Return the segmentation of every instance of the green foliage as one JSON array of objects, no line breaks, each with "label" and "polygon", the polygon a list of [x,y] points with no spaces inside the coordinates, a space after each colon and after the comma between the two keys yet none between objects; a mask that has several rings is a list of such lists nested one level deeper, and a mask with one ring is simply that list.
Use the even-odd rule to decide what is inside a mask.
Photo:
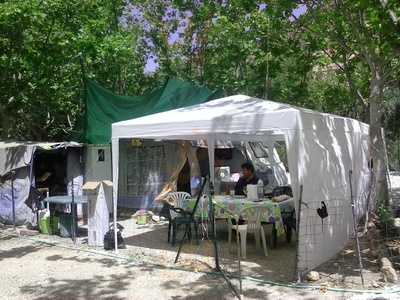
[{"label": "green foliage", "polygon": [[394,221],[392,213],[391,208],[386,206],[383,204],[379,204],[377,209],[377,213],[379,220],[379,225],[385,236],[391,236],[396,233],[394,226]]},{"label": "green foliage", "polygon": [[6,1],[1,4],[0,15],[0,87],[1,98],[0,115],[0,135],[1,139],[62,140],[71,138],[72,131],[83,108],[83,72],[119,92],[141,89],[143,59],[138,54],[136,49],[137,30],[123,30],[118,24],[118,16],[123,8],[123,0],[108,1],[50,0],[44,1],[32,0],[30,1]]}]

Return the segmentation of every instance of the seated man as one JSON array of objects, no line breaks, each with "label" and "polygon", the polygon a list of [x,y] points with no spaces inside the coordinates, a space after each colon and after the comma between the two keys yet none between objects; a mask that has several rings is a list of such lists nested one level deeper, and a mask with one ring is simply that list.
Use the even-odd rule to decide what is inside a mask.
[{"label": "seated man", "polygon": [[235,189],[235,195],[245,195],[244,190],[245,187],[249,184],[258,184],[258,180],[259,180],[255,174],[255,170],[253,165],[249,162],[248,162],[241,164],[242,171],[242,175],[236,184]]}]

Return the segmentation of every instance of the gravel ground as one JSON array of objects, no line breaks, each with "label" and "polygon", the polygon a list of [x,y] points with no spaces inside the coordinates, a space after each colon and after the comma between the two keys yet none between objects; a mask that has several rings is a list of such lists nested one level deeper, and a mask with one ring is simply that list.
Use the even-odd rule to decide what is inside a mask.
[{"label": "gravel ground", "polygon": [[[60,246],[54,246],[23,237],[14,237],[0,230],[0,299],[234,299],[229,287],[221,277],[200,272],[177,270],[148,263],[129,263],[99,254],[95,254]],[[278,286],[274,286],[249,280],[243,280],[244,299],[350,299],[354,295],[314,290],[296,289]],[[383,299],[396,299],[395,294]],[[364,299],[374,299],[364,295]],[[237,280],[232,283],[237,286]]]}]

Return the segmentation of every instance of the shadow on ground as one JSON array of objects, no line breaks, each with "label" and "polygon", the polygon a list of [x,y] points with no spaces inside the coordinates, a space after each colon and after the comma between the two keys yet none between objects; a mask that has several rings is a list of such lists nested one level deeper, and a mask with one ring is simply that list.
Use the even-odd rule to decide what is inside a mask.
[{"label": "shadow on ground", "polygon": [[[253,236],[249,234],[247,244],[247,258],[242,260],[242,274],[247,275],[261,279],[265,279],[283,282],[290,282],[294,279],[296,252],[296,244],[293,240],[289,245],[282,236],[276,249],[270,249],[271,242],[267,244],[269,255],[264,257],[262,249],[256,249]],[[149,255],[154,256],[159,263],[172,263],[178,249],[178,244],[174,248],[167,240],[167,225],[152,224],[145,226],[138,226],[130,228],[126,226],[127,229],[124,235],[125,242],[128,247],[125,253],[133,256],[139,252],[144,251]],[[188,261],[193,259],[197,263],[208,267],[194,267],[203,271],[210,271],[214,263],[214,249],[210,240],[200,240],[200,243],[186,241],[182,249],[182,259]],[[227,239],[228,235],[224,224],[219,223],[217,227],[218,229],[218,252],[222,267],[229,273],[237,273],[237,253],[236,242],[234,239],[230,248]],[[184,230],[179,230],[177,242],[181,239]]]},{"label": "shadow on ground", "polygon": [[125,299],[116,295],[117,293],[126,289],[130,281],[134,279],[134,276],[130,271],[123,274],[107,276],[98,275],[94,275],[91,279],[73,280],[66,279],[62,280],[58,280],[53,278],[48,278],[46,286],[38,286],[37,284],[24,286],[20,289],[22,293],[30,295],[31,298],[36,300],[55,299],[75,299],[79,298],[84,299]]},{"label": "shadow on ground", "polygon": [[[13,247],[9,249],[3,250],[0,247],[0,261],[6,260],[12,258],[21,258],[25,256],[41,250],[50,246],[42,244],[34,244],[36,245],[19,246]],[[3,241],[15,239],[15,237],[11,236],[0,236],[0,241]]]}]

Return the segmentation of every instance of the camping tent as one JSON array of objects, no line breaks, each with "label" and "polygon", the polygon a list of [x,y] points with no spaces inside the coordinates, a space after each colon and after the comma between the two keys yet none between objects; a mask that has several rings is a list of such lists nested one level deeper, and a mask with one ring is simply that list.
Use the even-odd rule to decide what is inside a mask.
[{"label": "camping tent", "polygon": [[[48,154],[67,149],[64,163],[67,194],[71,194],[73,185],[75,195],[81,193],[81,188],[83,180],[79,151],[74,151],[79,149],[81,145],[74,142],[52,143],[16,142],[0,142],[0,222],[13,223],[12,208],[12,197],[14,195],[16,224],[22,224],[27,223],[36,224],[35,215],[25,202],[26,202],[31,191],[31,186],[35,186],[34,168],[39,166],[35,165],[35,160],[39,152]],[[10,174],[14,173],[12,182]]]},{"label": "camping tent", "polygon": [[[297,212],[301,214],[299,227],[298,256],[297,267],[300,272],[306,272],[330,258],[341,250],[352,234],[352,224],[350,178],[352,182],[352,193],[357,212],[356,219],[360,218],[366,210],[367,195],[370,173],[368,166],[369,154],[369,126],[356,120],[317,112],[288,105],[249,97],[242,95],[236,95],[189,107],[156,114],[131,120],[116,123],[112,125],[113,177],[115,185],[114,194],[115,212],[118,193],[119,140],[123,138],[140,138],[162,140],[206,140],[208,145],[210,171],[214,169],[214,145],[217,140],[228,141],[251,141],[260,142],[284,141],[286,146],[290,176]],[[323,226],[316,211],[321,205],[321,200],[326,203],[329,215]],[[301,196],[305,204],[299,209],[298,201]],[[213,181],[213,172],[209,172]],[[303,192],[300,196],[301,186]]]}]

